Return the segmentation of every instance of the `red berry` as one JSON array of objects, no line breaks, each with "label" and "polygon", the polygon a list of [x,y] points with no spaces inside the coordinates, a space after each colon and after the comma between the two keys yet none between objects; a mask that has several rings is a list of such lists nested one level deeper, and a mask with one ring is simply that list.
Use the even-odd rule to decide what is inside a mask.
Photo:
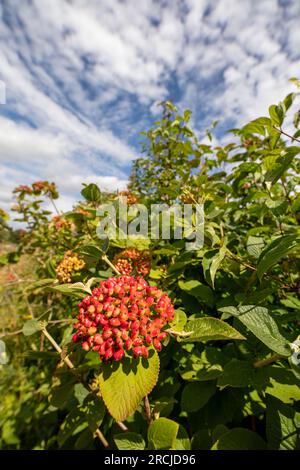
[{"label": "red berry", "polygon": [[[120,360],[127,351],[132,350],[134,357],[148,357],[149,347],[152,343],[157,350],[161,350],[162,346],[161,342],[167,337],[167,333],[161,329],[174,318],[174,308],[169,297],[156,287],[150,285],[141,277],[135,277],[127,275],[113,277],[101,282],[99,286],[92,291],[92,295],[84,298],[78,305],[79,311],[78,320],[74,327],[75,333],[72,339],[74,343],[81,341],[83,349],[88,350],[98,351],[101,360]],[[135,255],[134,263],[138,260],[139,252]]]},{"label": "red berry", "polygon": [[115,351],[113,355],[114,359],[114,360],[119,361],[121,360],[124,354],[124,350],[122,348],[118,349],[117,351]]},{"label": "red berry", "polygon": [[99,333],[95,335],[94,338],[94,342],[99,345],[103,344],[104,341],[101,334],[99,334]]},{"label": "red berry", "polygon": [[156,350],[157,349],[159,352],[162,348],[162,346],[160,342],[157,338],[154,338],[153,343],[153,344]]}]

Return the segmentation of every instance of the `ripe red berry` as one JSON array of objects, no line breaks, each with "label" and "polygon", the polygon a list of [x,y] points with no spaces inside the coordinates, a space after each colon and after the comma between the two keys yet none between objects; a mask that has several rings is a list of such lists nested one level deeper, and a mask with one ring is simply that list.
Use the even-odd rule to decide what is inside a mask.
[{"label": "ripe red berry", "polygon": [[124,350],[121,348],[119,349],[118,350],[114,352],[113,356],[115,361],[120,361],[122,358],[124,354]]},{"label": "ripe red berry", "polygon": [[79,303],[79,310],[78,321],[74,327],[76,332],[73,336],[73,342],[81,342],[83,349],[87,351],[91,349],[97,352],[101,360],[109,360],[120,361],[126,352],[136,357],[148,358],[149,348],[152,344],[159,352],[162,347],[161,342],[167,337],[167,333],[161,330],[174,318],[174,309],[169,297],[155,286],[150,286],[142,277],[125,276],[114,277],[101,282],[99,286],[92,291],[92,295],[85,298]]}]

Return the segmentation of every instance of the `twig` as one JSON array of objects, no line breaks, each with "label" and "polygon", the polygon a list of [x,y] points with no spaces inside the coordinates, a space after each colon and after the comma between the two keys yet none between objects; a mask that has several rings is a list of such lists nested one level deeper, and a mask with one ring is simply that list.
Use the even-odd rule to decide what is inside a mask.
[{"label": "twig", "polygon": [[150,424],[152,422],[152,418],[150,405],[148,397],[148,395],[147,394],[144,398],[144,405],[147,418],[148,423]]},{"label": "twig", "polygon": [[60,212],[57,207],[52,197],[48,196],[48,197],[52,204],[57,214],[60,215]]},{"label": "twig", "polygon": [[108,442],[105,438],[101,431],[98,428],[95,432],[95,434],[99,439],[102,443],[105,448],[108,448],[109,447],[109,443]]},{"label": "twig", "polygon": [[188,337],[192,335],[193,331],[187,332],[186,331],[178,332],[174,330],[170,329],[168,329],[164,330],[164,331],[174,336],[183,337]]},{"label": "twig", "polygon": [[273,363],[276,362],[282,358],[283,357],[277,354],[274,354],[268,358],[256,361],[253,365],[256,368],[263,367]]},{"label": "twig", "polygon": [[272,127],[281,134],[282,134],[289,138],[293,141],[299,142],[300,144],[300,140],[299,139],[292,136],[284,131],[280,128],[279,129],[275,126]]},{"label": "twig", "polygon": [[122,422],[120,421],[115,422],[117,423],[117,424],[120,428],[122,430],[125,432],[129,431],[128,430],[127,426]]},{"label": "twig", "polygon": [[74,365],[70,359],[69,360],[68,356],[65,356],[61,353],[63,352],[61,348],[50,334],[45,327],[40,331],[46,336],[49,341],[57,351],[60,355],[61,358],[66,364],[70,369],[74,369]]},{"label": "twig", "polygon": [[119,275],[121,274],[118,270],[108,258],[106,255],[103,255],[102,258],[103,261],[107,263],[116,274]]}]

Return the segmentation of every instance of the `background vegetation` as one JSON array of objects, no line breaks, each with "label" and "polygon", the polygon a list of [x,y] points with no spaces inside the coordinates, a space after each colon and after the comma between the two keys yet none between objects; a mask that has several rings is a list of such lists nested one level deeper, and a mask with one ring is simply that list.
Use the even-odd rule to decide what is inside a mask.
[{"label": "background vegetation", "polygon": [[[269,114],[232,131],[234,143],[217,147],[199,142],[189,124],[191,113],[187,110],[181,115],[172,103],[163,103],[162,119],[145,133],[144,157],[134,162],[127,196],[129,204],[163,202],[167,204],[178,202],[205,204],[205,235],[203,248],[196,251],[185,251],[185,240],[146,240],[136,239],[100,241],[96,235],[97,208],[105,202],[117,203],[120,194],[102,192],[94,183],[83,187],[81,201],[69,212],[61,214],[57,209],[58,192],[54,183],[40,182],[16,188],[14,210],[26,229],[12,230],[7,224],[7,215],[1,210],[0,297],[1,340],[0,345],[0,448],[8,449],[101,449],[105,447],[127,449],[300,449],[299,331],[300,327],[299,239],[300,197],[297,191],[299,183],[299,112],[294,119],[295,130],[291,135],[285,130],[286,115],[296,95],[291,93],[278,105],[269,107]],[[118,275],[119,260],[124,258],[136,276],[140,265],[131,259],[133,248],[139,260],[145,261],[143,275],[149,284],[157,286],[169,295],[175,307],[175,319],[170,325],[160,353],[154,352],[148,360],[129,356],[117,364],[100,362],[98,353],[85,351],[71,340],[76,319],[78,302],[103,280]],[[121,365],[125,359],[131,362],[127,372]],[[130,379],[130,393],[125,390]],[[47,208],[51,204],[55,217]]]}]

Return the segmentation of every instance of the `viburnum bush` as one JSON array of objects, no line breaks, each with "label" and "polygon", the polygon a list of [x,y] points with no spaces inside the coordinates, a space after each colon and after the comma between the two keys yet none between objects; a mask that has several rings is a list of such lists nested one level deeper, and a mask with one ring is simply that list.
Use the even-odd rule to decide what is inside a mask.
[{"label": "viburnum bush", "polygon": [[[10,229],[5,211],[0,211],[0,234],[3,246],[0,253],[0,313],[1,317],[0,374],[0,445],[2,449],[153,449],[157,450],[234,449],[300,449],[300,331],[299,232],[300,209],[299,182],[299,111],[295,108],[297,93],[290,93],[280,104],[270,106],[268,114],[231,131],[233,143],[217,146],[209,130],[205,142],[190,127],[191,112],[187,110],[181,115],[171,102],[162,103],[162,119],[145,133],[144,157],[134,161],[128,190],[118,193],[103,192],[96,184],[83,185],[82,198],[70,211],[61,214],[56,184],[44,181],[19,186],[15,191],[16,203],[14,209],[23,225],[21,230]],[[97,228],[103,217],[97,209],[110,202],[117,212],[120,198],[127,200],[130,221],[141,203],[150,208],[153,203],[164,203],[166,212],[172,204],[202,204],[204,209],[204,234],[202,248],[186,250],[187,239],[178,240],[172,230],[168,240],[135,237],[98,239]]]}]

